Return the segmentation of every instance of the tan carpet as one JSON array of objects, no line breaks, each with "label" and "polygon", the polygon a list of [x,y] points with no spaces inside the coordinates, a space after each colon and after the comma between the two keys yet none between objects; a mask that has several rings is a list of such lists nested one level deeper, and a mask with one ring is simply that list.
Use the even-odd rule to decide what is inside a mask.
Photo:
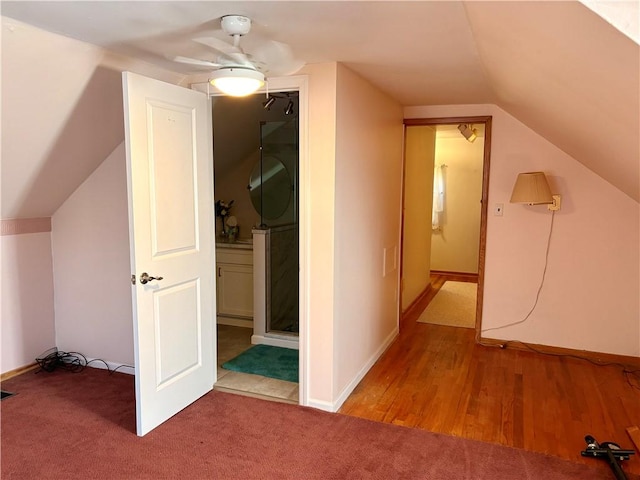
[{"label": "tan carpet", "polygon": [[460,327],[471,328],[475,328],[475,318],[477,283],[450,281],[446,281],[445,283],[418,319],[418,322]]}]

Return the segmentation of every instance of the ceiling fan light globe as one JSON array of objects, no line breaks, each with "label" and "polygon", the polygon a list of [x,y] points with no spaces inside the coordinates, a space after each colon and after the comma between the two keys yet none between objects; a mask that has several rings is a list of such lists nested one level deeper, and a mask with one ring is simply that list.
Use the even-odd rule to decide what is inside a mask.
[{"label": "ceiling fan light globe", "polygon": [[229,68],[221,68],[215,71],[209,81],[212,85],[223,93],[230,96],[240,97],[249,95],[255,92],[264,85],[265,81],[264,75],[259,71],[247,68],[227,67]]}]

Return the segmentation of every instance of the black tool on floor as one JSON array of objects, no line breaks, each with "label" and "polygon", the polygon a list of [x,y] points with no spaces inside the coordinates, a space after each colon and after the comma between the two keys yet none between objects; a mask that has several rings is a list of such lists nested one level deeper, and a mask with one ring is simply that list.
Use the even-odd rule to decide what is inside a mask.
[{"label": "black tool on floor", "polygon": [[0,399],[3,400],[11,396],[15,395],[15,393],[10,392],[2,390],[1,392],[0,390]]},{"label": "black tool on floor", "polygon": [[632,455],[636,453],[632,450],[623,450],[618,444],[611,442],[604,442],[599,444],[591,435],[584,436],[587,444],[586,449],[581,452],[581,456],[600,458],[607,460],[617,480],[627,480],[627,477],[620,465],[619,461],[628,460],[631,454]]}]

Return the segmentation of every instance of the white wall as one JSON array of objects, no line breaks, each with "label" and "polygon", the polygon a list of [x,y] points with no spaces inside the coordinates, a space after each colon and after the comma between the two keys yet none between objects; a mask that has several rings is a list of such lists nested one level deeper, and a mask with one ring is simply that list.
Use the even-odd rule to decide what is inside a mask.
[{"label": "white wall", "polygon": [[405,130],[404,200],[404,213],[402,243],[402,311],[406,310],[430,284],[432,224],[433,184],[436,138],[436,131],[433,126],[408,126]]},{"label": "white wall", "polygon": [[[401,106],[346,67],[339,64],[337,74],[335,217],[334,332],[334,402],[339,406],[398,333],[399,310],[399,257],[403,128]],[[384,273],[385,249],[387,266]]]},{"label": "white wall", "polygon": [[80,187],[65,202],[52,217],[52,238],[56,323],[56,342],[59,349],[66,351],[76,351],[92,358],[99,358],[117,365],[125,364],[132,365],[134,360],[129,248],[129,233],[127,199],[126,163],[124,144],[120,144]]},{"label": "white wall", "polygon": [[[489,203],[489,213],[495,203],[504,203],[504,216],[497,217],[490,214],[488,218],[486,264],[482,329],[492,328],[523,319],[532,306],[542,273],[545,249],[551,216],[544,206],[529,207],[508,202],[517,174],[524,171],[542,170],[548,174],[553,192],[563,195],[562,210],[556,214],[546,279],[537,308],[524,324],[488,332],[482,336],[490,338],[513,339],[538,344],[633,356],[640,356],[640,306],[638,302],[640,251],[640,208],[639,204],[498,107],[490,105],[410,107],[405,109],[405,118],[419,118],[476,115],[493,115],[493,124]],[[629,162],[637,162],[638,158],[628,158]]]},{"label": "white wall", "polygon": [[1,313],[1,372],[4,373],[34,363],[36,357],[45,351],[55,346],[54,330],[51,234],[47,232],[13,235],[4,235],[0,237],[2,290]]}]

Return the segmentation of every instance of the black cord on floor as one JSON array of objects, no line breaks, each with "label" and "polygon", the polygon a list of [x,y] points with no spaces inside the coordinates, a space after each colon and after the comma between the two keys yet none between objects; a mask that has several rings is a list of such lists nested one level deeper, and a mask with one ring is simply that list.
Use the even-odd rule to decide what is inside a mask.
[{"label": "black cord on floor", "polygon": [[129,365],[121,365],[112,370],[105,360],[99,359],[95,359],[88,361],[86,357],[82,354],[77,352],[61,352],[55,347],[46,351],[39,357],[35,359],[41,369],[35,372],[37,373],[41,371],[52,372],[57,369],[62,369],[76,373],[80,372],[85,369],[88,365],[94,362],[102,362],[105,366],[107,371],[111,374],[124,367],[135,368]]}]

